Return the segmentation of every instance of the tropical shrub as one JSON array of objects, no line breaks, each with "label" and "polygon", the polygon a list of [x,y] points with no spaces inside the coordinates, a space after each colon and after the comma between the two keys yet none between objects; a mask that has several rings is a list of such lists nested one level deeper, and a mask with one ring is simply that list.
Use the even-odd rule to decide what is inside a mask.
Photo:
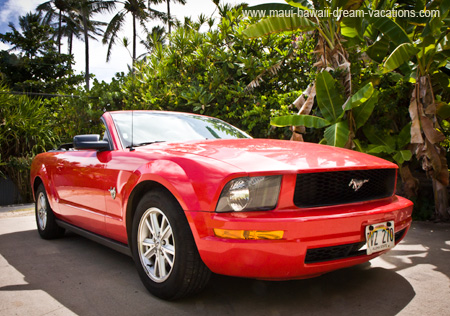
[{"label": "tropical shrub", "polygon": [[31,99],[25,96],[10,95],[5,87],[0,87],[0,122],[0,173],[3,177],[8,176],[16,185],[22,193],[22,198],[29,201],[31,198],[31,192],[29,184],[29,170],[32,157],[37,153],[51,149],[59,142],[58,138],[54,131],[55,121],[51,112],[42,103],[39,99]]},{"label": "tropical shrub", "polygon": [[[200,32],[200,23],[191,22],[173,31],[166,46],[157,45],[149,57],[135,66],[134,74],[127,77],[124,83],[125,107],[133,109],[154,109],[193,112],[217,117],[225,120],[243,129],[256,137],[283,137],[284,130],[271,130],[269,123],[272,112],[286,112],[288,107],[311,82],[312,44],[309,40],[298,40],[290,34],[272,36],[262,39],[249,40],[242,34],[250,22],[242,20],[242,7],[225,9],[221,7],[222,17],[217,27],[206,32]],[[295,51],[291,49],[293,41],[299,48]]]}]

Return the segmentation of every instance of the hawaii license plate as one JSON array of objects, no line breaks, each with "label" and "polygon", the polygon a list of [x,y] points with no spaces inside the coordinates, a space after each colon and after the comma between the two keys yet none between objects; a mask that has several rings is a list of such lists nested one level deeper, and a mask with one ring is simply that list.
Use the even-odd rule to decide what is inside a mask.
[{"label": "hawaii license plate", "polygon": [[394,221],[390,221],[366,226],[365,230],[366,234],[367,255],[389,249],[395,246]]}]

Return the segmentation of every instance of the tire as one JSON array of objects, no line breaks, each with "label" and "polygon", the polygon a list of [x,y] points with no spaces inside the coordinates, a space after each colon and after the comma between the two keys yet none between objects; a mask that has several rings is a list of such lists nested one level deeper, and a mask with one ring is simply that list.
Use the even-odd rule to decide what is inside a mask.
[{"label": "tire", "polygon": [[141,280],[150,293],[165,300],[173,300],[195,294],[201,291],[208,283],[211,273],[200,258],[196,245],[183,210],[171,194],[163,190],[158,189],[149,192],[142,198],[137,207],[133,221],[132,234],[132,254]]},{"label": "tire", "polygon": [[43,184],[40,184],[36,192],[35,205],[35,214],[37,226],[38,231],[40,236],[44,239],[52,239],[60,237],[64,235],[65,230],[57,225],[55,216],[49,204],[47,195]]}]

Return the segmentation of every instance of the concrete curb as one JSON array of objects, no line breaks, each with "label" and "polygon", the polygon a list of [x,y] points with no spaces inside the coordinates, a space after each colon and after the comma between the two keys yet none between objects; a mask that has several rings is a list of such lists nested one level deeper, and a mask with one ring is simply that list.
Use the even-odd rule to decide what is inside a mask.
[{"label": "concrete curb", "polygon": [[34,210],[34,205],[33,203],[29,203],[27,204],[20,204],[4,206],[0,206],[0,213],[10,212],[15,211],[27,211]]}]

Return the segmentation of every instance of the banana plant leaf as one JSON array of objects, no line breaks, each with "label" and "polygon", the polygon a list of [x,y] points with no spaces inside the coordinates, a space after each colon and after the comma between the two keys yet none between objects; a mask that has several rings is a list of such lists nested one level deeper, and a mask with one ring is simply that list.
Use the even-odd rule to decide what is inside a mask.
[{"label": "banana plant leaf", "polygon": [[311,1],[305,0],[286,0],[286,2],[292,6],[300,8],[304,10],[310,10],[314,9],[314,7]]},{"label": "banana plant leaf", "polygon": [[385,145],[376,145],[372,144],[371,146],[370,144],[367,150],[367,153],[372,154],[381,154],[379,153],[391,154],[395,152],[395,149]]},{"label": "banana plant leaf", "polygon": [[367,121],[371,115],[378,101],[379,92],[378,91],[374,91],[374,92],[368,101],[365,102],[361,105],[353,109],[353,116],[356,124],[356,128],[358,129],[362,127]]},{"label": "banana plant leaf", "polygon": [[341,28],[341,34],[346,37],[351,38],[355,38],[355,37],[361,40],[363,40],[363,32],[364,34],[362,27],[364,24],[364,19],[361,17],[344,17],[341,22],[340,24]]},{"label": "banana plant leaf", "polygon": [[390,41],[388,37],[384,36],[383,36],[373,44],[372,45],[368,47],[367,52],[370,58],[380,63],[383,61],[384,57],[388,54]]},{"label": "banana plant leaf", "polygon": [[250,38],[260,37],[274,33],[279,33],[285,31],[295,31],[293,30],[309,31],[315,29],[318,25],[307,18],[296,16],[294,17],[270,17],[266,18],[255,24],[250,26],[245,30],[243,32],[244,35]]},{"label": "banana plant leaf", "polygon": [[288,4],[276,3],[269,3],[265,4],[262,4],[254,6],[249,6],[243,9],[243,12],[245,16],[256,17],[269,17],[273,12],[278,13],[283,12],[281,13],[292,11],[296,12],[298,9]]},{"label": "banana plant leaf", "polygon": [[345,111],[358,107],[370,99],[374,91],[373,84],[370,82],[363,87],[359,90],[353,95],[350,98],[346,103],[344,107]]},{"label": "banana plant leaf", "polygon": [[386,36],[393,42],[396,47],[404,43],[412,43],[405,31],[395,22],[387,17],[380,17],[370,16],[370,14],[366,14],[365,16],[372,25],[382,33]]},{"label": "banana plant leaf", "polygon": [[271,119],[271,125],[279,127],[290,126],[304,126],[310,128],[322,128],[330,125],[330,122],[322,118],[314,116],[308,115],[290,115],[277,117]]},{"label": "banana plant leaf", "polygon": [[391,152],[391,153],[395,152],[396,148],[396,142],[395,140],[392,136],[385,134],[378,130],[372,125],[364,125],[363,130],[364,134],[371,143],[377,145],[381,145],[387,147],[386,152]]},{"label": "banana plant leaf", "polygon": [[411,127],[412,123],[410,122],[401,130],[399,134],[396,143],[397,141],[397,148],[400,149],[404,148],[406,146],[410,143],[411,139]]},{"label": "banana plant leaf", "polygon": [[417,54],[420,50],[412,44],[408,43],[405,43],[398,46],[391,54],[385,62],[383,66],[383,73],[387,73],[399,67],[411,59],[411,57]]},{"label": "banana plant leaf", "polygon": [[346,121],[343,121],[336,123],[325,129],[324,136],[328,145],[334,146],[337,147],[345,147],[346,144],[349,138],[350,132],[348,127],[348,123]]},{"label": "banana plant leaf", "polygon": [[342,95],[336,88],[335,80],[327,71],[323,71],[317,75],[316,80],[316,97],[318,104],[320,110],[324,118],[328,121],[335,124],[343,112],[342,105],[344,104]]},{"label": "banana plant leaf", "polygon": [[400,150],[402,151],[398,151],[393,157],[393,158],[397,163],[400,167],[405,161],[407,161],[411,160],[412,156],[412,154],[410,150]]}]

